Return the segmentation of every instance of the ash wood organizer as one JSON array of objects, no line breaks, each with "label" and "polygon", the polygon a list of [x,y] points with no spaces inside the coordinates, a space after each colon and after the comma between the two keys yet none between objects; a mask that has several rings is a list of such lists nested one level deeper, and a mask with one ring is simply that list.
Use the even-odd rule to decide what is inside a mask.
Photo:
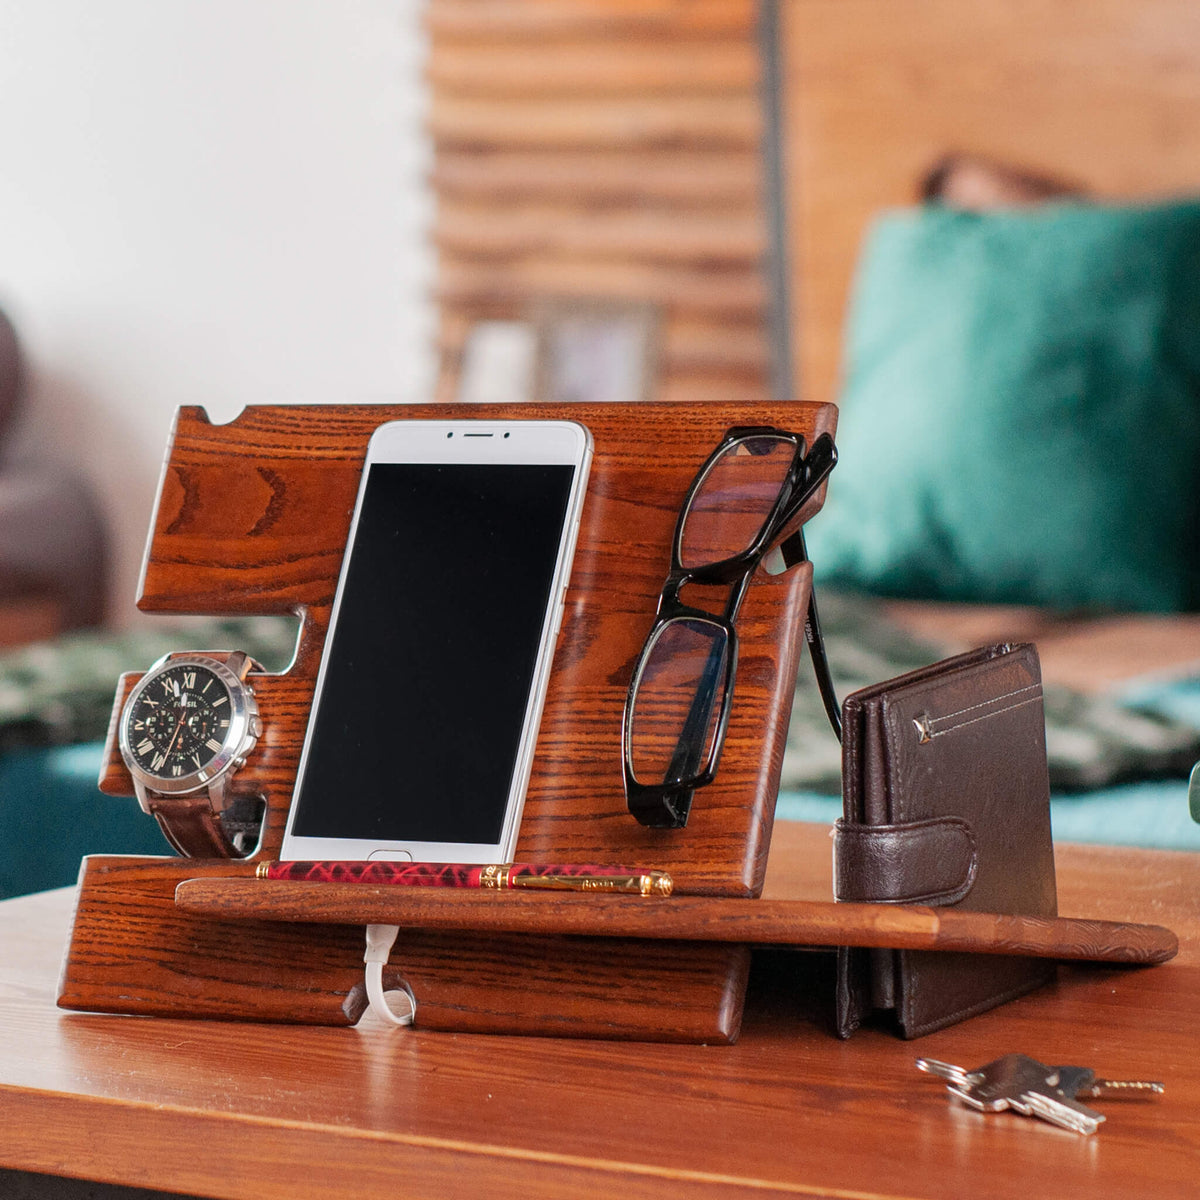
[{"label": "ash wood organizer", "polygon": [[[255,407],[228,425],[212,426],[202,409],[186,408],[177,415],[158,498],[138,607],[155,613],[301,614],[298,654],[287,673],[258,677],[255,687],[266,729],[240,778],[253,778],[268,802],[262,847],[251,863],[97,856],[86,860],[58,1004],[63,1008],[347,1025],[361,1014],[362,919],[349,923],[297,922],[289,908],[229,917],[176,904],[176,888],[190,880],[237,888],[259,860],[277,858],[367,442],[373,429],[386,420],[428,417],[570,418],[586,424],[594,437],[594,457],[576,555],[517,851],[523,861],[608,863],[670,870],[679,891],[707,897],[754,898],[761,891],[809,581],[807,567],[754,581],[740,616],[738,691],[718,780],[703,792],[684,831],[647,830],[628,817],[621,784],[620,725],[625,693],[666,572],[677,509],[696,470],[729,425],[770,423],[813,437],[835,425],[832,406],[767,402],[753,405],[682,404],[541,406]],[[675,939],[586,937],[585,932],[440,929],[435,922],[407,930],[391,959],[418,997],[419,1023],[427,1027],[665,1040],[731,1040],[737,1036],[750,955],[748,942],[707,939],[693,929]],[[132,796],[132,783],[116,750],[116,714],[140,675],[128,674],[118,688],[100,790],[114,796]],[[350,921],[356,898],[341,910]]]},{"label": "ash wood organizer", "polygon": [[[199,408],[178,413],[158,502],[139,606],[151,612],[303,615],[297,656],[287,673],[257,677],[255,686],[266,729],[246,769],[268,801],[262,849],[250,861],[95,856],[84,861],[59,1006],[90,1011],[340,1025],[356,1022],[366,1005],[361,981],[364,924],[403,926],[391,962],[418,999],[417,1024],[447,1030],[688,1041],[732,1041],[738,1034],[752,944],[850,945],[1004,953],[1129,963],[1159,963],[1175,954],[1175,937],[1160,927],[902,907],[760,899],[809,577],[808,568],[756,580],[742,609],[738,694],[719,779],[699,797],[685,831],[645,830],[627,815],[620,779],[619,732],[624,695],[661,586],[678,505],[697,467],[730,423],[773,423],[814,436],[834,425],[829,406],[769,403],[753,406],[707,405],[337,408],[253,408],[227,426],[212,426]],[[367,440],[377,424],[402,417],[485,416],[578,418],[592,430],[596,455],[518,849],[519,859],[666,867],[682,894],[671,898],[464,892],[257,880],[254,866],[278,853]],[[116,750],[116,717],[139,675],[130,674],[119,685],[100,789],[131,797],[132,785]]]}]

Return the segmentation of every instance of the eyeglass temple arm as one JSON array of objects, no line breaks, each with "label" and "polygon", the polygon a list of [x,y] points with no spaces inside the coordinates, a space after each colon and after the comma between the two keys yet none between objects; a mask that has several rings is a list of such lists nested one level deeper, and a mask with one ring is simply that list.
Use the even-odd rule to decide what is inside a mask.
[{"label": "eyeglass temple arm", "polygon": [[705,733],[711,720],[713,709],[720,698],[717,688],[718,680],[724,669],[726,649],[724,643],[714,643],[710,649],[677,744],[676,749],[668,768],[669,779],[680,780],[693,776],[702,765],[706,744]]},{"label": "eyeglass temple arm", "polygon": [[823,637],[821,633],[815,595],[815,591],[811,590],[805,623],[805,635],[817,684],[830,723],[839,743],[842,739],[842,724],[839,704],[830,670]]},{"label": "eyeglass temple arm", "polygon": [[[682,779],[695,774],[699,770],[704,753],[705,741],[704,734],[710,722],[715,704],[722,702],[723,696],[717,694],[717,684],[721,675],[728,671],[726,660],[736,642],[714,642],[709,650],[703,670],[668,771],[673,778]],[[725,618],[732,636],[733,627],[751,581],[751,572],[746,572],[732,589],[726,605]],[[674,596],[675,603],[679,603],[678,588]]]},{"label": "eyeglass temple arm", "polygon": [[[829,665],[816,602],[815,587],[811,586],[804,628],[804,633],[818,688],[828,718],[839,743],[842,739],[842,724],[839,704]],[[788,569],[797,563],[809,561],[802,526],[780,544],[780,549]]]}]

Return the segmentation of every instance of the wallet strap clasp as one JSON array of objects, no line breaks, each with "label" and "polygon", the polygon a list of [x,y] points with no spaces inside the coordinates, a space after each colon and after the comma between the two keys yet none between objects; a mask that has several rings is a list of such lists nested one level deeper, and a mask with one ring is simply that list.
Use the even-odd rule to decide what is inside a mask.
[{"label": "wallet strap clasp", "polygon": [[960,901],[971,891],[978,869],[976,841],[968,822],[955,816],[892,824],[867,825],[838,820],[833,831],[835,897],[838,901],[951,905]]}]

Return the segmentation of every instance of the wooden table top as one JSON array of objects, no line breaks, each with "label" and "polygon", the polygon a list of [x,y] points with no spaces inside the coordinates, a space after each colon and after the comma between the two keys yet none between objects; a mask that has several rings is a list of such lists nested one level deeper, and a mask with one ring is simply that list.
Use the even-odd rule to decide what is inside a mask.
[{"label": "wooden table top", "polygon": [[[1155,922],[1176,930],[1182,947],[1176,960],[1156,968],[1062,967],[1057,985],[914,1043],[871,1028],[842,1043],[831,1034],[830,959],[828,952],[780,952],[760,959],[740,1041],[732,1047],[631,1044],[391,1030],[365,1021],[351,1030],[72,1014],[55,1008],[57,974],[70,923],[71,891],[50,892],[0,903],[0,1166],[229,1198],[359,1197],[536,1196],[703,1197],[736,1194],[880,1198],[1196,1196],[1200,1180],[1200,855],[1060,845],[1057,856],[1062,914]],[[1088,1064],[1110,1078],[1159,1078],[1167,1088],[1160,1099],[1094,1101],[1109,1120],[1090,1138],[1017,1115],[981,1115],[961,1106],[912,1064],[919,1054],[973,1066],[1013,1050],[1050,1062]],[[828,895],[829,844],[824,827],[783,824],[776,828],[766,895],[816,899]]]}]

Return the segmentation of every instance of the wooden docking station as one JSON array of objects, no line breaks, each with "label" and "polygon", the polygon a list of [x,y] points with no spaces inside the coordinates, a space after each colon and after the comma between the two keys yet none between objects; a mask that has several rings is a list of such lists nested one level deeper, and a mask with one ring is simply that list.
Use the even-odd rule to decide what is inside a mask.
[{"label": "wooden docking station", "polygon": [[[1174,937],[1164,929],[915,908],[761,899],[775,800],[811,578],[808,565],[754,580],[740,616],[737,690],[718,779],[698,795],[685,830],[645,829],[629,816],[623,793],[619,734],[625,695],[669,565],[671,537],[683,497],[699,466],[731,424],[772,424],[813,437],[835,426],[835,410],[826,404],[760,403],[482,407],[254,407],[229,424],[214,427],[200,408],[179,411],[163,473],[139,603],[147,613],[300,614],[297,656],[286,672],[255,677],[264,732],[241,774],[266,798],[267,814],[260,849],[247,861],[98,856],[84,860],[58,1004],[79,1011],[349,1026],[364,1012],[364,924],[400,925],[388,970],[417,997],[416,1024],[441,1030],[726,1043],[739,1033],[752,944],[868,945],[1155,963],[1174,954]],[[669,870],[677,892],[672,898],[487,892],[258,880],[257,863],[277,859],[368,439],[385,420],[434,417],[570,418],[592,430],[594,456],[576,555],[516,853],[520,861],[603,864]],[[100,785],[111,796],[132,797],[133,787],[116,747],[117,714],[139,674],[121,678]]]},{"label": "wooden docking station", "polygon": [[[773,424],[812,437],[835,426],[834,407],[766,401],[760,404],[252,407],[227,425],[212,425],[201,408],[179,410],[164,467],[139,601],[143,612],[225,615],[300,614],[298,653],[286,673],[259,677],[254,688],[266,730],[238,779],[251,778],[267,800],[266,827],[258,853],[247,862],[97,856],[85,860],[58,1004],[93,1011],[327,1024],[352,1024],[362,1012],[363,923],[352,916],[368,889],[327,885],[347,916],[343,923],[202,915],[176,904],[176,889],[187,880],[245,888],[258,861],[277,858],[368,438],[379,423],[402,418],[563,418],[581,421],[593,433],[594,455],[573,572],[516,853],[520,861],[609,864],[669,870],[680,894],[748,899],[761,891],[809,585],[808,567],[754,580],[740,618],[737,693],[718,779],[698,799],[685,830],[644,829],[628,815],[622,788],[620,733],[624,696],[669,566],[671,537],[683,495],[700,465],[731,424]],[[750,956],[749,943],[539,933],[536,913],[525,932],[404,927],[390,961],[417,997],[419,1025],[444,1029],[683,1041],[733,1040],[738,1032]],[[120,682],[100,788],[111,796],[133,796],[132,783],[116,749],[116,714],[139,675],[127,674]],[[570,897],[601,924],[618,897]],[[404,926],[404,889],[390,889],[397,924]],[[530,898],[503,893],[487,895],[495,907]],[[662,923],[671,921],[670,901],[634,900],[660,906]]]}]

